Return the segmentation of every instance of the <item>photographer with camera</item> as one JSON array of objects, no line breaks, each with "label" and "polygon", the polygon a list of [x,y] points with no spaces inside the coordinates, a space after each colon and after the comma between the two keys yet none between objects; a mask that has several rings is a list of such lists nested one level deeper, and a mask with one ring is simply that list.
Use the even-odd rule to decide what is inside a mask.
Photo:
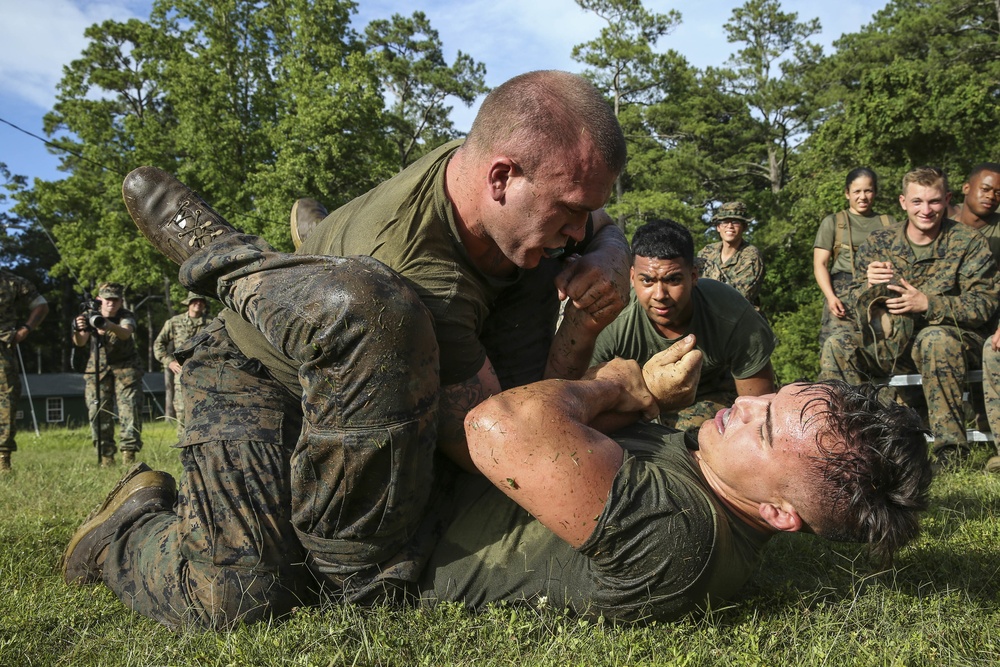
[{"label": "photographer with camera", "polygon": [[[48,304],[32,283],[0,267],[0,474],[11,471],[11,453],[15,451],[16,413],[21,388],[16,345],[25,340],[34,329],[41,324],[48,312]],[[17,318],[25,312],[29,314],[24,321]]]},{"label": "photographer with camera", "polygon": [[100,286],[97,299],[85,302],[84,311],[75,320],[72,340],[74,345],[81,348],[91,343],[91,352],[85,372],[85,391],[93,441],[99,449],[101,467],[113,466],[116,449],[113,434],[112,414],[108,407],[115,398],[120,426],[120,443],[123,465],[131,465],[135,460],[135,453],[141,450],[142,369],[133,334],[137,326],[133,312],[122,308],[124,287],[117,283],[106,283]]}]

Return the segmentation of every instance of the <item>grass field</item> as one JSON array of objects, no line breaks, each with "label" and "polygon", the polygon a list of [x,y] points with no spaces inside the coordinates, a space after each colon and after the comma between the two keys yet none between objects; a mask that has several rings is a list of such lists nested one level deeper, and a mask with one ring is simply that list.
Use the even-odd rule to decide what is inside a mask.
[{"label": "grass field", "polygon": [[[50,430],[37,439],[32,433],[20,433],[13,473],[0,479],[0,666],[43,665],[863,665],[992,665],[1000,662],[1000,477],[979,472],[989,452],[980,449],[966,471],[942,475],[933,485],[933,507],[925,518],[923,538],[902,553],[893,572],[873,572],[859,550],[802,536],[784,536],[772,540],[757,574],[734,605],[672,624],[628,627],[581,621],[556,610],[501,606],[476,615],[450,605],[431,610],[337,607],[301,611],[285,621],[242,628],[228,634],[169,631],[126,610],[105,587],[69,588],[61,580],[58,561],[72,532],[113,485],[122,470],[99,468],[84,430]],[[146,426],[142,458],[155,468],[179,472],[172,427],[161,423]]]}]

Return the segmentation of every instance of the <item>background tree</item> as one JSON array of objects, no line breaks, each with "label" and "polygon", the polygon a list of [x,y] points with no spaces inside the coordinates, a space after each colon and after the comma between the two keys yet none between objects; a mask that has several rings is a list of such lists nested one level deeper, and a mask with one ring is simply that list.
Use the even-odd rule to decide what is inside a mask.
[{"label": "background tree", "polygon": [[761,155],[748,157],[745,167],[750,176],[764,180],[776,195],[788,181],[789,158],[793,149],[809,130],[815,107],[806,78],[822,56],[821,47],[807,40],[822,29],[817,19],[799,23],[797,13],[782,13],[779,0],[748,0],[744,5],[733,10],[732,18],[724,24],[728,42],[742,45],[718,73],[725,88],[745,101],[758,125],[757,149]]},{"label": "background tree", "polygon": [[[630,158],[640,152],[662,152],[664,147],[646,124],[640,107],[663,100],[670,84],[684,79],[688,72],[687,61],[675,51],[657,52],[655,48],[660,38],[668,34],[681,22],[681,14],[674,9],[664,14],[647,11],[640,0],[575,0],[581,8],[595,14],[606,23],[597,39],[573,46],[571,57],[589,68],[584,72],[609,98],[626,135]],[[650,215],[676,215],[684,208],[681,199],[665,191],[651,191],[632,187],[629,181],[634,169],[628,164],[615,185],[615,205],[609,208],[624,229],[626,215],[640,219]],[[657,157],[646,155],[643,163],[655,162]],[[630,201],[625,201],[626,191],[634,193]]]},{"label": "background tree", "polygon": [[944,167],[958,186],[969,168],[979,162],[995,159],[1000,140],[1000,113],[995,102],[1000,94],[1000,5],[990,0],[942,0],[932,3],[909,0],[895,0],[877,13],[869,24],[835,42],[836,51],[821,72],[825,121],[808,143],[811,149],[825,153],[838,170],[860,162],[883,168],[879,173],[895,180],[911,167],[928,164]]},{"label": "background tree", "polygon": [[393,144],[386,123],[379,74],[362,41],[350,26],[350,16],[354,11],[355,3],[338,0],[294,0],[280,5],[282,12],[271,16],[273,69],[276,85],[274,116],[269,117],[264,135],[269,148],[267,157],[246,175],[257,222],[248,222],[248,228],[256,229],[276,247],[291,251],[288,217],[293,200],[305,196],[318,198],[330,211],[366,192],[394,172]]},{"label": "background tree", "polygon": [[416,10],[410,18],[395,13],[389,20],[380,19],[370,22],[365,31],[367,46],[374,57],[378,73],[390,97],[385,117],[392,143],[396,146],[399,170],[403,169],[426,152],[458,136],[450,119],[452,107],[444,105],[447,98],[456,98],[468,107],[481,95],[489,91],[485,83],[486,67],[459,50],[453,64],[449,66],[444,59],[440,37],[423,12]]}]

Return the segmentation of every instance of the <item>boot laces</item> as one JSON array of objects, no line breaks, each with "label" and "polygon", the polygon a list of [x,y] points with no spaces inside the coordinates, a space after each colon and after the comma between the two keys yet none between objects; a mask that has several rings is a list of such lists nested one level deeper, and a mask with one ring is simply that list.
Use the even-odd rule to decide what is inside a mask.
[{"label": "boot laces", "polygon": [[190,236],[187,242],[190,247],[196,246],[200,248],[210,243],[218,236],[226,232],[223,226],[217,225],[217,221],[209,214],[189,200],[185,200],[174,217],[173,222],[182,230],[176,235],[181,239]]}]

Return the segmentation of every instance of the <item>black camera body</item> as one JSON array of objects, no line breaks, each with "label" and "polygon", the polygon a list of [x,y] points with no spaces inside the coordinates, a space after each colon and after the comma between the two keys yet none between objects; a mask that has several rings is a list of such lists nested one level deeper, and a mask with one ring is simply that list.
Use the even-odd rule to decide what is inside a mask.
[{"label": "black camera body", "polygon": [[86,320],[88,325],[85,331],[93,331],[99,329],[104,329],[107,323],[107,319],[101,314],[101,299],[84,299],[81,305],[82,315]]}]

